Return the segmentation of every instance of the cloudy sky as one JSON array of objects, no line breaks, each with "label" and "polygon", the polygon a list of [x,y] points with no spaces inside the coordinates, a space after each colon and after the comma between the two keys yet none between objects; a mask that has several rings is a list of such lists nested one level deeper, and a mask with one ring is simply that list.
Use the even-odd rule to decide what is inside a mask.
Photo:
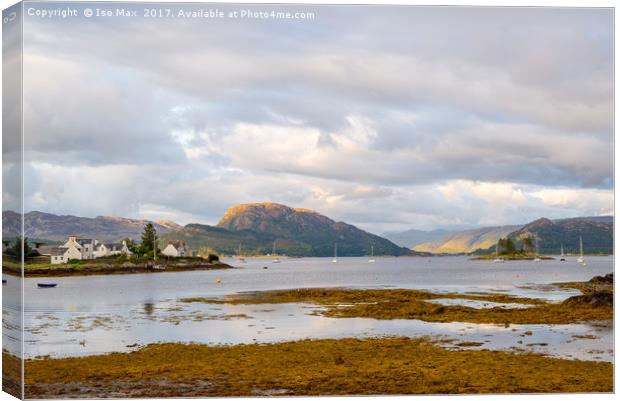
[{"label": "cloudy sky", "polygon": [[[232,204],[265,201],[310,208],[377,233],[412,228],[427,229],[522,223],[544,216],[552,218],[613,213],[613,12],[608,9],[478,8],[296,6],[287,10],[315,12],[314,20],[278,20],[101,18],[47,19],[26,16],[24,44],[24,106],[26,146],[26,209],[83,216],[110,215],[214,224]],[[285,6],[252,6],[256,10],[281,9]],[[225,11],[243,8],[235,5],[218,7]]]}]

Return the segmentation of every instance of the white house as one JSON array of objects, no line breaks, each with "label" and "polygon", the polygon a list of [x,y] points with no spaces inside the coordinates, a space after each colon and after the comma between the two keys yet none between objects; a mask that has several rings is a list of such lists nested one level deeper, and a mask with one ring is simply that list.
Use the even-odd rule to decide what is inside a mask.
[{"label": "white house", "polygon": [[116,255],[122,254],[131,255],[132,253],[128,247],[126,241],[124,240],[120,243],[102,243],[96,240],[95,239],[95,244],[93,254],[95,258]]},{"label": "white house", "polygon": [[76,236],[69,236],[68,240],[64,245],[57,247],[52,247],[50,250],[51,264],[61,264],[66,263],[72,259],[82,260],[93,259],[97,257],[107,256],[125,253],[129,255],[132,253],[127,246],[126,242],[110,244],[104,244],[96,240],[90,239],[81,239]]},{"label": "white house", "polygon": [[191,256],[191,251],[184,241],[169,241],[168,245],[162,250],[162,254],[171,257],[180,257]]}]

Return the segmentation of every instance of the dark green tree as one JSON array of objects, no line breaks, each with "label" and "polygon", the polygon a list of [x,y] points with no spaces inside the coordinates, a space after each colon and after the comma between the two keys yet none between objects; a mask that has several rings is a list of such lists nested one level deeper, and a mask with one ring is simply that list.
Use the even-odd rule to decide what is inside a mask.
[{"label": "dark green tree", "polygon": [[158,239],[155,228],[152,223],[149,222],[144,228],[141,239],[142,241],[140,248],[140,253],[144,255],[153,252],[154,248],[156,248],[156,244]]},{"label": "dark green tree", "polygon": [[498,241],[499,247],[499,252],[500,254],[509,255],[516,253],[516,248],[514,242],[509,238],[503,238]]},{"label": "dark green tree", "polygon": [[25,257],[29,257],[28,256],[32,250],[28,242],[28,238],[23,238],[23,242],[21,236],[18,236],[15,240],[12,248],[13,248],[14,257],[21,258],[22,252],[23,251],[24,258]]},{"label": "dark green tree", "polygon": [[533,252],[535,247],[534,241],[532,237],[530,236],[529,236],[522,239],[523,247],[524,251],[527,252]]}]

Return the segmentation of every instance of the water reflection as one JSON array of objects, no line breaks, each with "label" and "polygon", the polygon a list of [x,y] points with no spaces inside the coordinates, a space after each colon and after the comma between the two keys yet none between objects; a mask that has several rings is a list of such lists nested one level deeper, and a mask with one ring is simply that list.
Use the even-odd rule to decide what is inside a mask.
[{"label": "water reflection", "polygon": [[[193,272],[57,278],[58,288],[46,291],[36,291],[36,280],[26,278],[25,339],[26,357],[83,355],[132,350],[137,346],[157,342],[195,342],[209,344],[229,344],[286,341],[308,338],[332,338],[397,335],[412,336],[428,336],[451,340],[443,346],[454,347],[463,342],[479,342],[481,348],[544,352],[561,357],[610,361],[613,357],[612,327],[591,325],[483,325],[464,323],[428,323],[412,320],[335,319],[316,315],[317,306],[305,304],[243,305],[188,304],[177,302],[180,298],[197,296],[218,297],[242,291],[306,287],[330,287],[383,288],[387,287],[418,288],[446,292],[498,292],[559,301],[578,292],[543,285],[560,281],[582,281],[614,270],[611,257],[590,258],[588,269],[552,261],[543,263],[514,262],[498,265],[485,262],[473,262],[461,257],[434,258],[432,263],[418,258],[378,258],[376,263],[368,264],[365,258],[340,258],[337,268],[327,259],[289,259],[263,270],[265,260],[248,260],[243,269]],[[222,284],[215,283],[215,277],[222,277]],[[490,307],[481,304],[467,306]]]}]

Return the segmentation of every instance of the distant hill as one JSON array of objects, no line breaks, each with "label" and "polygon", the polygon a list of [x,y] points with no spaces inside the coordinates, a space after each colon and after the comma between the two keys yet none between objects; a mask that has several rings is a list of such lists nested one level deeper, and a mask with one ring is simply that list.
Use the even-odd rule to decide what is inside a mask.
[{"label": "distant hill", "polygon": [[555,220],[543,218],[533,221],[508,236],[519,245],[523,238],[528,237],[538,238],[538,252],[544,254],[559,254],[561,245],[566,253],[579,253],[579,237],[582,236],[584,253],[602,253],[609,254],[613,253],[613,217],[609,216],[602,217],[585,217]]},{"label": "distant hill", "polygon": [[[58,215],[34,211],[24,214],[25,236],[31,238],[44,239],[54,241],[61,241],[73,234],[86,238],[94,238],[103,241],[116,241],[126,238],[139,239],[144,227],[148,221],[116,217],[101,216],[94,218],[79,217],[68,215]],[[3,238],[13,238],[20,235],[21,218],[19,214],[12,211],[4,211],[2,215],[3,229]],[[162,221],[154,224],[158,233],[165,233],[181,229],[180,225],[170,221]]]},{"label": "distant hill", "polygon": [[368,255],[373,245],[375,255],[399,255],[416,254],[408,249],[397,245],[386,239],[359,229],[347,223],[335,221],[314,211],[290,207],[274,203],[254,203],[234,206],[227,210],[217,226],[190,224],[178,231],[166,234],[163,239],[185,240],[194,250],[205,245],[223,254],[235,254],[241,243],[243,254],[270,254],[275,240],[277,253],[292,256],[331,256],[334,252],[334,243],[338,243],[338,256],[361,256]]},{"label": "distant hill", "polygon": [[481,253],[493,251],[498,238],[511,237],[520,247],[521,239],[527,236],[538,237],[539,253],[558,254],[560,251],[560,243],[564,246],[565,252],[578,252],[579,246],[579,235],[583,237],[584,253],[612,253],[613,243],[613,216],[594,216],[551,220],[543,218],[524,225],[517,225],[480,228],[449,233],[437,241],[418,245],[413,248],[415,251],[435,253],[469,253],[477,251]]},{"label": "distant hill", "polygon": [[495,244],[499,238],[506,236],[522,227],[518,225],[508,225],[510,226],[488,227],[449,233],[437,241],[418,245],[413,248],[415,251],[435,253],[469,253],[479,249],[486,249]]},{"label": "distant hill", "polygon": [[440,240],[451,232],[447,230],[437,230],[427,231],[412,229],[400,232],[388,232],[383,234],[384,238],[388,239],[398,245],[412,249],[417,245]]}]

